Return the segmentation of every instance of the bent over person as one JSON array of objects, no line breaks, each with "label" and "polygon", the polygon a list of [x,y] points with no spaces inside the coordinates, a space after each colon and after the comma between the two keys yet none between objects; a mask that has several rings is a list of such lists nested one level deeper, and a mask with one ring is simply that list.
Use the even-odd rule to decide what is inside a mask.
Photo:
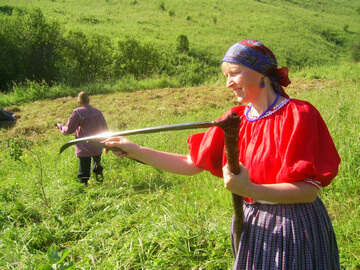
[{"label": "bent over person", "polygon": [[119,148],[119,151],[112,150],[114,154],[121,158],[126,157],[135,159],[160,169],[179,174],[190,175],[197,174],[204,170],[210,171],[213,175],[224,178],[225,188],[235,194],[243,197],[244,226],[238,246],[232,237],[233,253],[235,260],[234,269],[239,270],[266,269],[285,269],[299,270],[340,269],[338,248],[335,234],[327,209],[318,194],[321,189],[329,185],[336,176],[341,161],[326,124],[317,109],[309,102],[291,98],[284,89],[290,82],[287,68],[278,68],[278,64],[273,52],[258,40],[243,40],[231,46],[222,60],[222,70],[227,79],[227,88],[232,90],[240,105],[230,109],[219,120],[225,119],[230,113],[236,113],[242,120],[239,132],[239,164],[242,170],[236,176],[230,171],[225,151],[225,134],[219,127],[212,127],[205,132],[191,135],[188,140],[190,149],[189,156],[159,151],[138,145],[123,137],[114,137],[103,141],[107,146]]},{"label": "bent over person", "polygon": [[[108,131],[107,123],[101,111],[91,106],[90,105],[90,97],[84,92],[79,92],[77,99],[79,107],[75,109],[69,118],[66,125],[58,124],[56,125],[64,135],[67,135],[75,133],[75,137],[78,138],[87,137]],[[96,176],[96,180],[102,182],[103,180],[103,168],[100,163],[101,161],[102,148],[97,146],[91,145],[86,142],[82,142],[75,145],[76,156],[79,158],[79,165],[78,178],[81,183],[87,185],[90,177],[91,167],[91,159],[93,159],[93,166],[92,170]]]}]

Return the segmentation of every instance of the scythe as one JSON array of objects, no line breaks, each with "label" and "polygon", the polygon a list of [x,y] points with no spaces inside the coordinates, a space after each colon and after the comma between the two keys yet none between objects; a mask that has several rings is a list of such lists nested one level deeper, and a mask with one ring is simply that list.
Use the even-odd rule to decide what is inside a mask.
[{"label": "scythe", "polygon": [[[111,137],[153,133],[167,131],[206,128],[216,126],[224,130],[225,136],[225,149],[230,171],[236,175],[240,173],[239,156],[238,143],[239,139],[238,135],[240,126],[241,118],[235,113],[233,113],[228,115],[226,119],[219,121],[214,121],[196,122],[162,126],[139,129],[126,131],[102,133],[94,136],[85,137],[72,140],[62,145],[60,149],[60,154],[66,149],[72,145],[82,142],[86,142],[100,146],[104,148],[107,148],[105,144],[101,144],[100,141],[104,140]],[[243,198],[237,194],[232,194],[234,213],[234,227],[235,247],[235,251],[237,255],[243,224]],[[118,148],[110,150],[119,150]]]}]

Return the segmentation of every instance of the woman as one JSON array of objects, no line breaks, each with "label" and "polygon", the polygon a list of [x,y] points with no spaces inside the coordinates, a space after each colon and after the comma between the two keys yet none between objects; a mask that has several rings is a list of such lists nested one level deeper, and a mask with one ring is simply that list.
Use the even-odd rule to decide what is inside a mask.
[{"label": "woman", "polygon": [[[233,45],[227,52],[222,62],[222,69],[227,79],[227,87],[232,88],[240,103],[249,103],[231,109],[218,120],[224,119],[228,114],[235,112],[241,117],[242,121],[239,133],[239,144],[241,173],[235,176],[228,170],[224,148],[224,132],[216,127],[210,128],[207,132],[191,135],[188,140],[190,151],[189,156],[161,152],[139,146],[122,137],[109,139],[104,142],[109,146],[121,148],[126,154],[120,151],[113,152],[120,157],[131,157],[158,168],[174,173],[191,175],[206,170],[217,176],[224,178],[225,188],[234,193],[244,197],[244,226],[240,242],[238,254],[234,254],[235,260],[234,269],[339,269],[339,255],[334,231],[326,209],[318,195],[319,190],[328,185],[337,174],[340,159],[325,123],[317,110],[308,102],[292,99],[285,93],[283,86],[287,86],[290,82],[287,68],[278,69],[276,59],[271,50],[256,40],[246,40]],[[232,241],[234,251],[234,240]]]}]

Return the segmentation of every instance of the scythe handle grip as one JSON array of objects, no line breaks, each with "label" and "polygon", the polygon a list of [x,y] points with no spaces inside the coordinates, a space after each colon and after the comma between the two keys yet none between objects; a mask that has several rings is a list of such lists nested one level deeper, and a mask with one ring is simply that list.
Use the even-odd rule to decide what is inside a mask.
[{"label": "scythe handle grip", "polygon": [[[238,175],[241,171],[239,163],[239,133],[241,118],[235,113],[231,113],[225,120],[217,122],[217,126],[223,129],[225,134],[225,148],[228,165],[229,169],[233,174]],[[234,213],[234,233],[235,249],[234,251],[237,256],[243,225],[243,198],[236,194],[232,193],[232,197]]]}]

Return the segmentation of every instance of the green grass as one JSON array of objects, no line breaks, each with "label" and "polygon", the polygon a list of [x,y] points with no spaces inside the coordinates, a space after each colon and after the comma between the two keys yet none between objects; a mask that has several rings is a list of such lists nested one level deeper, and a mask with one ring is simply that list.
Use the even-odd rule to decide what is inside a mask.
[{"label": "green grass", "polygon": [[[76,105],[74,98],[68,97],[55,100],[39,101],[16,107],[18,120],[16,127],[1,130],[1,187],[0,206],[1,212],[0,269],[32,269],[47,262],[46,252],[54,242],[61,250],[70,250],[68,259],[73,261],[78,269],[231,269],[233,261],[231,251],[229,232],[232,213],[231,196],[223,187],[222,180],[205,172],[192,177],[173,175],[127,159],[120,160],[112,154],[104,155],[105,183],[99,184],[92,178],[87,189],[76,182],[77,160],[74,156],[74,149],[70,148],[59,157],[58,152],[61,145],[72,138],[63,136],[52,126],[53,122],[64,122]],[[293,97],[309,100],[319,109],[328,125],[342,159],[340,171],[334,182],[320,193],[328,209],[338,238],[342,266],[347,269],[359,269],[359,185],[358,178],[360,162],[358,151],[359,145],[357,120],[359,116],[357,110],[359,82],[295,81],[289,91]],[[201,87],[196,88],[152,90],[91,96],[91,102],[103,111],[112,130],[130,129],[175,123],[214,120],[226,110],[236,104],[230,90],[223,87]],[[139,144],[161,150],[186,154],[189,150],[185,139],[196,130],[171,132],[128,137]],[[11,159],[6,144],[6,138],[24,139],[32,143],[30,149],[39,156],[43,175],[32,151],[24,150],[19,162]],[[42,180],[49,208],[42,199],[40,180]]]}]

